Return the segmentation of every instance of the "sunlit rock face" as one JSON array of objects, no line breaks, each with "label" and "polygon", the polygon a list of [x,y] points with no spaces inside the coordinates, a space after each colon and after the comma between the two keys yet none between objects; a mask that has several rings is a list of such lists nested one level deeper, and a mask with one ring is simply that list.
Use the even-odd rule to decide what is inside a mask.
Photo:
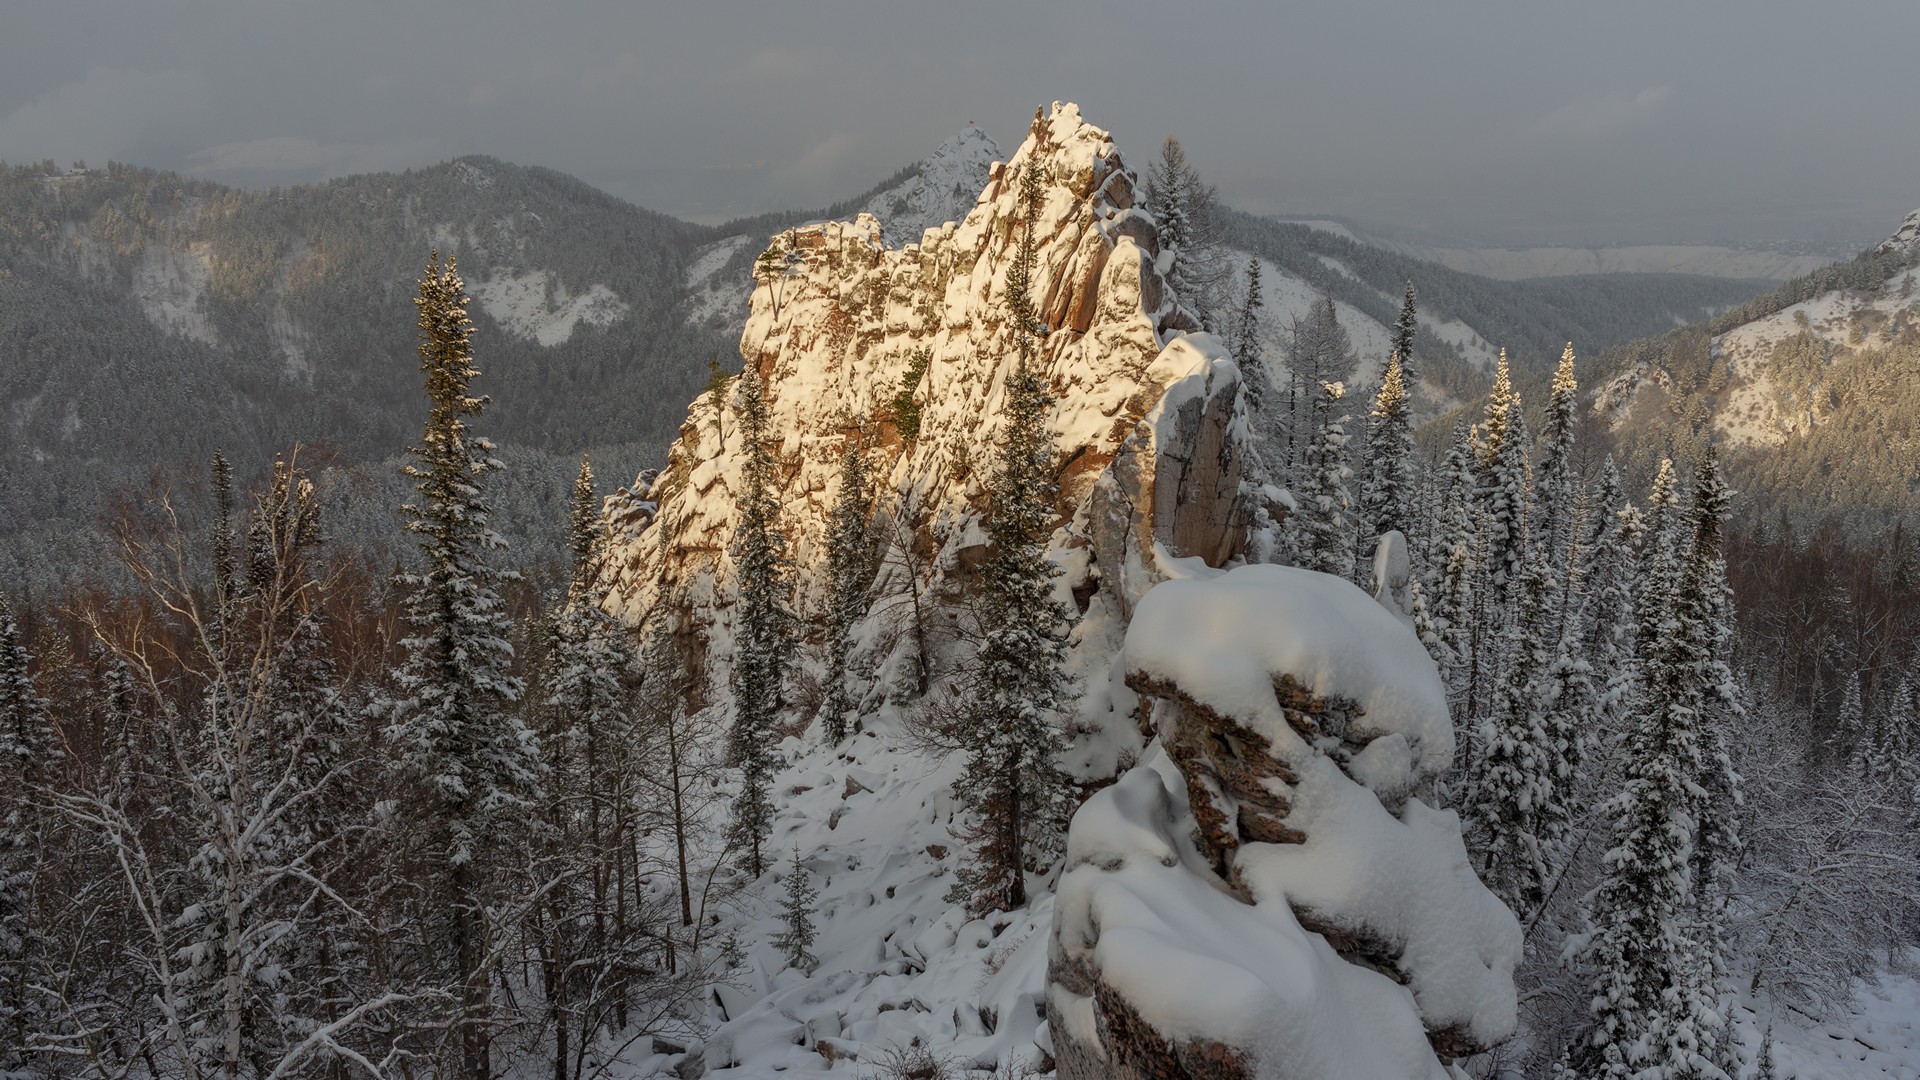
[{"label": "sunlit rock face", "polygon": [[[1191,556],[1222,566],[1246,546],[1246,518],[1241,501],[1244,423],[1237,366],[1217,340],[1203,333],[1157,272],[1153,223],[1137,205],[1139,185],[1106,132],[1083,121],[1076,105],[1058,104],[1036,120],[1011,161],[992,165],[985,188],[963,221],[927,230],[914,242],[890,248],[873,217],[805,226],[771,238],[786,271],[757,284],[740,351],[766,382],[779,502],[799,576],[798,609],[817,608],[826,528],[844,441],[863,431],[881,491],[879,506],[893,550],[877,591],[884,596],[908,564],[934,600],[958,600],[983,553],[984,479],[991,466],[1005,383],[1018,354],[1006,307],[1006,278],[1027,223],[1017,180],[1030,163],[1040,168],[1045,195],[1032,223],[1039,256],[1032,294],[1049,328],[1038,357],[1051,389],[1059,495],[1052,555],[1065,568],[1060,588],[1084,609],[1097,593],[1122,614],[1163,574],[1165,558]],[[671,607],[676,627],[697,627],[715,657],[729,652],[736,487],[746,451],[728,387],[699,398],[646,497],[656,508],[642,529],[623,531],[612,552],[613,608],[636,625]],[[894,409],[903,376],[919,353],[927,372],[913,391],[921,413],[917,438],[903,442]]]}]

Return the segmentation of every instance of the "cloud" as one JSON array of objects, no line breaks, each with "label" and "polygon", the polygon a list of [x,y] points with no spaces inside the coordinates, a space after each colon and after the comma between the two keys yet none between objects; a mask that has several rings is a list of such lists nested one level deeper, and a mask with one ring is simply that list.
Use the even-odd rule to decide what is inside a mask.
[{"label": "cloud", "polygon": [[62,85],[0,117],[0,159],[12,161],[123,158],[161,140],[157,134],[190,122],[205,112],[213,96],[208,78],[197,70],[179,69],[147,71],[90,66],[82,78]]},{"label": "cloud", "polygon": [[1534,124],[1534,133],[1576,141],[1583,141],[1610,136],[1657,115],[1674,95],[1672,84],[1646,86],[1638,90],[1618,89],[1583,97],[1554,110]]}]

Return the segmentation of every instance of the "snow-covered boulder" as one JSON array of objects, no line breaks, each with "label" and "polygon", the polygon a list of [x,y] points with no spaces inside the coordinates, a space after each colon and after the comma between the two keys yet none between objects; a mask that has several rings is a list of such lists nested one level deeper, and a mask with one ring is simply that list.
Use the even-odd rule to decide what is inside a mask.
[{"label": "snow-covered boulder", "polygon": [[1342,579],[1293,568],[1251,566],[1162,583],[1141,599],[1127,633],[1123,659],[1128,683],[1146,702],[1156,743],[1143,763],[1082,806],[1070,830],[1067,866],[1055,901],[1048,990],[1050,1033],[1063,1080],[1205,1077],[1281,1080],[1444,1077],[1443,1061],[1509,1036],[1517,1013],[1512,973],[1522,946],[1514,916],[1473,876],[1454,813],[1432,809],[1417,794],[1453,757],[1452,728],[1437,671],[1416,638],[1389,609]]}]

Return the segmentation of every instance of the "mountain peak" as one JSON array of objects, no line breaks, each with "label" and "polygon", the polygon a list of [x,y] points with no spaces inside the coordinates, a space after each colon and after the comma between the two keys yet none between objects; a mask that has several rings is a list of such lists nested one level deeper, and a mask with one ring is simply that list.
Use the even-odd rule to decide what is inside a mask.
[{"label": "mountain peak", "polygon": [[1898,230],[1874,249],[1874,254],[1879,255],[1902,253],[1912,253],[1920,244],[1920,209],[1916,209],[1905,218]]},{"label": "mountain peak", "polygon": [[918,242],[927,230],[940,228],[946,221],[962,221],[987,183],[991,165],[1005,156],[985,130],[971,125],[942,142],[930,155],[919,162],[913,175],[871,197],[863,209],[882,222],[889,240],[896,244]]}]

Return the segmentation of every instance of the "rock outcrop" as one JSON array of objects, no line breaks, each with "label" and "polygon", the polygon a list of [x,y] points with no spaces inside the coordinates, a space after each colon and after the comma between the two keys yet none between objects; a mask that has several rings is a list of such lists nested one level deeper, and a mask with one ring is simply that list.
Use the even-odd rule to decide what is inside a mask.
[{"label": "rock outcrop", "polygon": [[1517,1011],[1511,974],[1522,944],[1514,917],[1472,875],[1456,815],[1430,808],[1415,794],[1450,761],[1454,742],[1443,691],[1431,660],[1385,599],[1377,601],[1341,579],[1292,568],[1254,566],[1167,582],[1143,599],[1128,630],[1124,656],[1127,683],[1140,694],[1159,742],[1157,752],[1081,808],[1070,831],[1067,868],[1056,897],[1048,992],[1050,1030],[1062,1080],[1314,1080],[1324,1078],[1444,1078],[1443,1062],[1510,1035]]},{"label": "rock outcrop", "polygon": [[[798,609],[816,611],[823,539],[843,442],[861,430],[871,450],[893,554],[878,589],[883,598],[912,587],[935,599],[957,600],[985,548],[980,519],[1004,382],[1017,354],[1005,304],[1006,278],[1022,222],[1015,178],[1031,162],[1041,169],[1046,192],[1035,225],[1040,255],[1032,292],[1049,327],[1040,361],[1056,399],[1052,415],[1060,491],[1053,555],[1067,571],[1059,584],[1084,607],[1096,593],[1122,613],[1159,578],[1166,557],[1195,556],[1221,566],[1244,549],[1246,529],[1240,494],[1243,432],[1238,369],[1221,344],[1198,329],[1157,272],[1153,222],[1136,205],[1139,183],[1105,132],[1082,121],[1077,106],[1058,104],[1032,128],[1012,161],[991,167],[986,187],[963,222],[926,230],[915,243],[889,248],[872,216],[804,227],[776,236],[788,273],[756,286],[740,350],[766,383],[770,430],[779,434],[777,492],[799,573]],[[665,603],[681,610],[677,624],[701,626],[716,657],[729,652],[735,486],[745,452],[727,386],[699,398],[646,497],[653,512],[614,544],[612,605],[632,623],[645,623]],[[919,414],[916,437],[902,439],[894,401],[916,356],[926,372],[912,392]]]}]

